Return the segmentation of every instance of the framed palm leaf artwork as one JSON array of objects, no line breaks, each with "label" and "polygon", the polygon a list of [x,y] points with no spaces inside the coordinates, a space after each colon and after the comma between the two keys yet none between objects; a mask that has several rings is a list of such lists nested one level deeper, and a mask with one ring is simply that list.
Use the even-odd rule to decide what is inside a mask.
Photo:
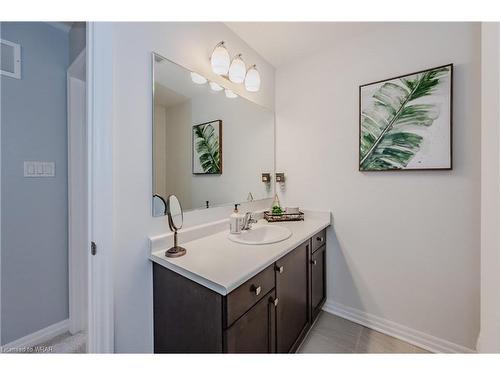
[{"label": "framed palm leaf artwork", "polygon": [[222,121],[220,120],[213,121],[193,126],[192,131],[192,162],[193,174],[205,174],[218,175],[222,174]]},{"label": "framed palm leaf artwork", "polygon": [[448,170],[452,168],[452,86],[453,64],[434,68],[360,86],[359,91],[360,110],[359,125],[359,171],[437,170]]}]

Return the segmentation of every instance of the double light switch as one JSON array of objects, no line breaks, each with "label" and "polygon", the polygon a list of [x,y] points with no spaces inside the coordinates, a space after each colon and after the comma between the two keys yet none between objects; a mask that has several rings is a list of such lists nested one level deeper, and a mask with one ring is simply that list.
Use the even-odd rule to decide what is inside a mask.
[{"label": "double light switch", "polygon": [[24,161],[24,177],[55,177],[55,162],[35,161]]}]

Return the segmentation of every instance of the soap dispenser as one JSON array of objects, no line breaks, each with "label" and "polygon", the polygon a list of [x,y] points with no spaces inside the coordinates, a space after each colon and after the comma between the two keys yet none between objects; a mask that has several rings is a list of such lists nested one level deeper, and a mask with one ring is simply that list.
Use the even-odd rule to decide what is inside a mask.
[{"label": "soap dispenser", "polygon": [[238,210],[238,208],[239,204],[235,204],[233,213],[230,216],[230,233],[233,234],[237,234],[241,233],[241,230],[244,218],[244,215],[240,214]]}]

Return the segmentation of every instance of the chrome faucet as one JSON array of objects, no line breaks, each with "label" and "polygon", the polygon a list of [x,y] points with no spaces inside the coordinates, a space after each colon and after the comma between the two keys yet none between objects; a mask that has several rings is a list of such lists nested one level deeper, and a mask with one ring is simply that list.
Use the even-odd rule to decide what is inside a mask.
[{"label": "chrome faucet", "polygon": [[242,229],[243,230],[247,230],[251,229],[253,223],[257,223],[257,220],[252,217],[252,212],[247,212],[245,215],[243,222]]}]

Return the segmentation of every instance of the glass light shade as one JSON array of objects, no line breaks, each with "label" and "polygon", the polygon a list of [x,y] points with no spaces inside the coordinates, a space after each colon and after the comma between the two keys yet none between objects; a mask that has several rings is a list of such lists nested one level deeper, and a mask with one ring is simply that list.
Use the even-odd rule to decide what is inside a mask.
[{"label": "glass light shade", "polygon": [[225,90],[225,94],[227,98],[236,98],[239,96],[232,91],[233,90],[226,89]]},{"label": "glass light shade", "polygon": [[207,83],[207,79],[199,74],[194,72],[191,72],[191,78],[194,83],[199,84],[203,84]]},{"label": "glass light shade", "polygon": [[216,74],[220,75],[224,75],[228,74],[229,69],[230,65],[230,57],[228,52],[225,46],[224,42],[220,42],[214,49],[211,56],[211,61],[212,71]]},{"label": "glass light shade", "polygon": [[219,91],[223,90],[223,87],[218,84],[214,82],[209,82],[210,88],[214,91]]},{"label": "glass light shade", "polygon": [[241,83],[244,81],[246,74],[246,66],[240,55],[236,55],[233,59],[229,68],[229,78],[232,82],[237,83]]},{"label": "glass light shade", "polygon": [[259,91],[261,82],[260,75],[254,64],[252,67],[250,67],[246,74],[245,81],[245,88],[250,92],[255,92]]}]

